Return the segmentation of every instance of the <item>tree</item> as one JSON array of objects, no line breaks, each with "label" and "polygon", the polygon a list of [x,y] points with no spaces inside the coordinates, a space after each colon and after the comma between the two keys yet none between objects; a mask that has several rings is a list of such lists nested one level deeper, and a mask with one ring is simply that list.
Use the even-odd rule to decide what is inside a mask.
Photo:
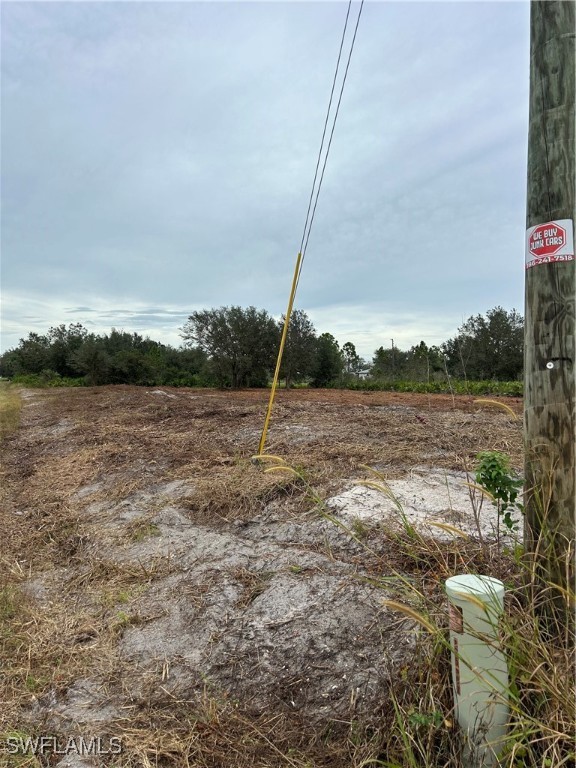
[{"label": "tree", "polygon": [[523,317],[514,309],[508,312],[499,306],[488,311],[485,317],[481,315],[470,317],[459,329],[456,337],[445,342],[441,347],[446,359],[449,370],[454,376],[475,379],[515,380],[523,374]]},{"label": "tree", "polygon": [[444,370],[444,364],[442,354],[437,346],[428,347],[423,340],[420,343],[411,347],[406,354],[405,365],[405,374],[406,378],[412,381],[430,381],[434,376],[434,374]]},{"label": "tree", "polygon": [[346,342],[342,347],[341,353],[342,353],[343,368],[344,372],[348,377],[356,376],[364,369],[365,362],[357,353],[355,346],[352,342]]},{"label": "tree", "polygon": [[380,347],[374,353],[371,370],[372,376],[386,380],[398,379],[405,375],[406,363],[408,353],[395,347],[384,348]]},{"label": "tree", "polygon": [[131,333],[113,328],[109,334],[102,337],[107,352],[112,355],[122,351],[131,351],[135,350],[144,351],[149,348],[151,344],[157,344],[157,342],[152,342],[148,339],[145,340],[142,336],[135,332]]},{"label": "tree", "polygon": [[154,369],[150,360],[146,354],[140,350],[135,349],[131,350],[128,349],[124,350],[120,350],[111,357],[108,376],[110,383],[115,384],[153,385],[155,382]]},{"label": "tree", "polygon": [[80,348],[88,336],[88,331],[80,323],[70,324],[67,329],[64,324],[50,328],[47,335],[47,339],[49,346],[49,363],[47,367],[62,376],[67,377],[73,377],[76,372],[73,361],[74,355]]},{"label": "tree", "polygon": [[159,374],[159,383],[174,386],[195,386],[204,383],[204,373],[207,361],[207,356],[203,351],[195,347],[176,349],[168,346],[154,353],[154,365]]},{"label": "tree", "polygon": [[316,345],[316,357],[313,375],[312,386],[317,387],[325,387],[337,382],[342,370],[342,357],[337,340],[329,333],[323,333],[318,337]]},{"label": "tree", "polygon": [[181,335],[187,347],[194,343],[209,356],[211,369],[217,383],[221,386],[230,386],[234,388],[245,386],[265,386],[274,364],[278,341],[278,331],[276,321],[264,310],[258,310],[252,306],[245,309],[238,306],[233,306],[194,312],[183,327]]},{"label": "tree", "polygon": [[385,349],[382,345],[379,348],[375,350],[372,362],[371,375],[376,378],[388,379],[391,378],[392,364],[392,352],[391,348]]},{"label": "tree", "polygon": [[111,359],[106,350],[102,339],[97,338],[94,334],[90,334],[85,340],[80,348],[71,356],[70,363],[76,373],[79,373],[85,376],[86,385],[93,386],[109,383],[109,372],[111,365]]},{"label": "tree", "polygon": [[8,350],[0,356],[0,376],[2,377],[11,378],[20,372],[20,364],[18,351],[14,349]]},{"label": "tree", "polygon": [[10,366],[14,375],[27,374],[38,374],[50,368],[50,343],[47,336],[31,332],[26,339],[21,339],[17,349],[9,351],[10,357]]},{"label": "tree", "polygon": [[147,338],[146,339],[136,332],[130,333],[113,328],[110,334],[103,337],[103,344],[109,358],[108,377],[108,382],[112,384],[122,384],[153,385],[157,379],[155,367],[154,350],[164,346]]},{"label": "tree", "polygon": [[110,334],[101,336],[90,334],[80,323],[67,326],[61,325],[51,328],[46,335],[31,333],[27,339],[21,339],[18,348],[9,350],[0,357],[0,375],[10,377],[29,374],[40,375],[47,380],[60,376],[71,377],[83,376],[86,384],[91,386],[106,384],[141,384],[146,385],[163,384],[181,386],[192,386],[204,381],[200,376],[206,364],[206,354],[197,348],[176,349],[135,333],[124,332],[113,328]]},{"label": "tree", "polygon": [[[314,367],[317,338],[315,328],[305,312],[301,310],[294,310],[291,315],[280,374],[286,381],[286,387],[289,388],[294,381],[300,381],[311,375]],[[279,322],[279,334],[281,334],[285,320],[284,314]]]}]

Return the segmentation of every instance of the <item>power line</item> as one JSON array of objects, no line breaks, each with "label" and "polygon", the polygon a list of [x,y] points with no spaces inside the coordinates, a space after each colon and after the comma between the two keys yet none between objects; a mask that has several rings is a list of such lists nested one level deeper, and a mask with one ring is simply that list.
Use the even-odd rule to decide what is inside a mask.
[{"label": "power line", "polygon": [[360,6],[346,66],[335,113],[330,135],[317,192],[303,249],[301,247],[302,259],[300,266],[300,272],[301,272],[314,219],[323,180],[337,120],[347,77],[358,28],[365,0],[361,0]]},{"label": "power line", "polygon": [[290,296],[284,322],[282,335],[264,425],[259,444],[258,453],[259,457],[263,454],[276,391],[278,384],[284,348],[287,336],[295,296],[300,277],[304,257],[308,243],[320,192],[344,89],[364,1],[362,0],[352,40],[332,127],[314,203],[311,217],[310,212],[323,149],[340,62],[341,56],[346,34],[352,0],[349,0],[348,8],[333,81],[331,93],[313,182],[300,249],[296,263]]},{"label": "power line", "polygon": [[335,88],[337,79],[342,51],[344,43],[352,1],[353,0],[349,0],[347,12],[339,50],[328,106],[323,131],[321,142],[316,165],[313,183],[310,196],[299,252],[302,252],[307,229],[308,225],[309,217],[315,190],[318,171],[320,164],[331,108]]}]

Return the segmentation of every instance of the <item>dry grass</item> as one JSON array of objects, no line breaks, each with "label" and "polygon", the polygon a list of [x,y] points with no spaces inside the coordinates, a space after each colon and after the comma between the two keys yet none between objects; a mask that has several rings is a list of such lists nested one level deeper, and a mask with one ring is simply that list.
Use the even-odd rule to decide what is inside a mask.
[{"label": "dry grass", "polygon": [[36,601],[31,601],[27,592],[23,592],[13,578],[9,581],[4,578],[0,591],[0,656],[3,660],[2,699],[4,704],[0,718],[0,733],[12,730],[18,722],[22,723],[20,712],[49,690],[62,690],[93,668],[94,658],[94,649],[85,645],[87,637],[98,638],[99,646],[98,655],[102,655],[105,638],[101,618],[83,609],[72,614],[65,605],[53,602],[43,606]]},{"label": "dry grass", "polygon": [[122,766],[137,768],[169,765],[181,768],[221,768],[232,765],[236,768],[346,768],[369,764],[378,750],[379,734],[365,732],[356,724],[338,728],[336,733],[322,732],[303,721],[277,714],[255,714],[245,712],[234,702],[216,698],[212,692],[205,691],[201,703],[195,703],[192,712],[189,701],[174,702],[173,708],[146,712],[123,723],[117,723],[118,729],[122,734],[127,753]]},{"label": "dry grass", "polygon": [[[266,473],[249,460],[256,450],[267,394],[174,391],[175,398],[154,396],[142,388],[108,388],[37,393],[43,405],[24,412],[20,434],[4,442],[4,494],[0,522],[7,545],[0,561],[0,660],[5,670],[0,682],[0,733],[42,734],[47,725],[25,716],[35,701],[65,690],[75,681],[89,677],[98,680],[111,697],[121,701],[131,672],[118,653],[118,642],[127,628],[152,619],[140,612],[140,598],[160,580],[178,571],[179,565],[166,557],[149,558],[137,565],[102,555],[102,543],[115,540],[81,512],[88,505],[134,503],[163,483],[184,479],[193,492],[178,501],[193,522],[218,527],[257,517],[271,505],[297,520],[310,508],[311,488],[322,498],[349,479],[365,476],[361,464],[380,467],[390,478],[411,466],[431,464],[453,470],[469,466],[479,449],[508,452],[516,469],[522,466],[521,425],[498,408],[483,412],[468,398],[404,397],[389,393],[280,393],[267,451],[280,454],[300,475]],[[509,768],[573,767],[573,660],[570,647],[556,648],[541,637],[539,623],[523,588],[523,565],[494,546],[460,538],[441,544],[412,534],[380,530],[356,531],[367,550],[349,555],[377,585],[396,584],[397,599],[420,611],[439,631],[422,636],[413,666],[402,671],[392,704],[383,701],[378,728],[352,720],[318,724],[293,714],[253,711],[207,687],[191,701],[150,683],[143,695],[107,726],[123,740],[123,755],[113,764],[130,768],[221,768],[360,768],[365,766],[457,768],[458,763],[451,690],[443,581],[456,571],[487,572],[504,580],[510,589],[505,628],[512,672],[513,732],[505,765]],[[156,538],[157,521],[148,506],[124,526],[128,545]],[[238,601],[248,606],[266,587],[266,573],[240,568],[230,575],[243,587]],[[47,593],[31,600],[30,584],[47,586]],[[41,766],[35,758],[20,759],[13,766]],[[204,596],[201,583],[192,597],[200,603]],[[12,416],[16,425],[17,404],[10,392]],[[103,536],[98,551],[93,546],[96,536]],[[509,401],[516,414],[520,403]]]},{"label": "dry grass", "polygon": [[[574,650],[576,637],[565,625],[552,641],[540,614],[530,598],[524,566],[505,553],[476,544],[460,545],[457,552],[432,544],[425,547],[406,541],[407,555],[441,575],[442,581],[454,573],[449,561],[460,560],[458,572],[487,573],[504,581],[507,587],[505,615],[501,623],[502,646],[505,650],[510,677],[509,702],[511,715],[509,736],[499,764],[508,768],[532,768],[574,766],[576,759],[574,744],[576,716],[574,704]],[[458,739],[449,734],[455,722],[451,708],[451,679],[445,666],[449,649],[443,590],[437,588],[427,589],[425,581],[413,586],[419,609],[427,623],[438,627],[438,631],[425,641],[429,651],[428,663],[417,666],[422,679],[420,693],[411,688],[406,699],[396,702],[396,742],[399,750],[389,766],[458,766]],[[565,616],[571,615],[573,596],[567,596]]]}]

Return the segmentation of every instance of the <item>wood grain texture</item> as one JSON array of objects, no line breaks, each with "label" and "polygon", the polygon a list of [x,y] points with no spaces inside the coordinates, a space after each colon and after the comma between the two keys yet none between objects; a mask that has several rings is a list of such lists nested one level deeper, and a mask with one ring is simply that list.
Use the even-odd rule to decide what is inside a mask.
[{"label": "wood grain texture", "polygon": [[[526,270],[525,297],[525,387],[526,515],[526,541],[532,552],[539,551],[535,561],[538,579],[564,587],[573,586],[575,574],[574,561],[575,517],[576,512],[575,427],[576,290],[575,261],[538,265]],[[530,101],[527,202],[527,227],[559,219],[576,220],[575,128],[576,124],[575,90],[576,2],[572,0],[535,0],[531,4]]]}]

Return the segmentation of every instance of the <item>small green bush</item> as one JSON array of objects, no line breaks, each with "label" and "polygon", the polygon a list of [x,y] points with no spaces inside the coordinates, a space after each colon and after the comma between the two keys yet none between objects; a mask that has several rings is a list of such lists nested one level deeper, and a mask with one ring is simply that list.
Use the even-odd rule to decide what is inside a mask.
[{"label": "small green bush", "polygon": [[411,392],[425,394],[451,394],[476,396],[483,395],[493,395],[517,397],[521,397],[523,393],[523,383],[519,381],[512,382],[459,380],[422,382],[402,380],[388,381],[377,379],[367,379],[349,382],[346,387],[347,389],[363,391],[380,391]]},{"label": "small green bush", "polygon": [[516,512],[522,514],[524,510],[523,506],[517,499],[523,485],[523,480],[512,473],[509,456],[497,451],[484,451],[477,455],[478,465],[475,476],[477,484],[486,490],[492,498],[492,503],[497,509],[499,525],[501,522],[511,533],[519,528],[519,519],[511,516]]},{"label": "small green bush", "polygon": [[58,387],[80,387],[85,386],[85,381],[83,377],[79,378],[62,377],[58,373],[49,370],[45,370],[38,374],[24,374],[18,375],[12,378],[11,382],[17,385],[35,388]]}]

